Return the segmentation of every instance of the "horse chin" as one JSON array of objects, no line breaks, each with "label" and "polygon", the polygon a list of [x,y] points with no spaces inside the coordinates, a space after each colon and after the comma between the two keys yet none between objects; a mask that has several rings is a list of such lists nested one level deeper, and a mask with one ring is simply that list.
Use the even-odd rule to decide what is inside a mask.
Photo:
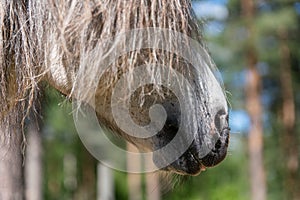
[{"label": "horse chin", "polygon": [[196,158],[196,157],[192,152],[188,151],[187,152],[171,164],[163,169],[162,170],[168,171],[174,173],[182,175],[188,175],[195,176],[201,173],[202,170],[203,172],[206,168],[200,161],[200,160]]}]

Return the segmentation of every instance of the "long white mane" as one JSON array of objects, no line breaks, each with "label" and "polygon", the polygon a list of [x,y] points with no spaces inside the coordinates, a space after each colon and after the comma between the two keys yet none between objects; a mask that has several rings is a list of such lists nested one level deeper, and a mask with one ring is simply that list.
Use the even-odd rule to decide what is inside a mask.
[{"label": "long white mane", "polygon": [[[37,84],[44,75],[48,73],[50,82],[55,80],[55,84],[70,96],[78,84],[85,84],[85,88],[94,88],[98,83],[92,80],[97,80],[99,73],[104,71],[103,60],[107,59],[107,54],[125,44],[127,38],[123,37],[115,38],[120,33],[136,29],[158,28],[172,30],[186,35],[201,43],[202,39],[196,20],[193,15],[190,2],[185,0],[166,1],[162,0],[146,1],[139,0],[129,1],[118,0],[113,2],[109,0],[91,0],[87,1],[77,0],[70,0],[62,1],[48,0],[32,1],[2,0],[0,6],[0,67],[1,77],[0,98],[1,102],[7,102],[8,84],[11,80],[16,82],[17,94],[12,94],[16,100],[33,99]],[[135,45],[137,50],[126,54],[118,59],[108,73],[107,82],[108,88],[116,78],[120,70],[131,71],[136,64],[158,63],[168,66],[186,67],[187,64],[175,64],[181,62],[186,62],[173,53],[160,51],[156,49],[140,49],[141,43],[139,32],[131,32],[131,37],[136,39]],[[89,99],[88,90],[82,90],[77,98],[80,100]],[[207,62],[205,66],[214,70],[214,64],[207,55],[203,55]],[[152,42],[159,43],[162,35],[153,35]],[[15,78],[7,76],[12,70],[16,72]],[[174,52],[183,47],[172,45]],[[114,37],[110,43],[102,43]],[[155,75],[153,71],[149,70],[149,75]],[[178,70],[188,74],[188,70]],[[172,35],[166,35],[166,38],[172,38]],[[3,111],[10,108],[3,106]],[[166,30],[165,34],[172,34]],[[207,73],[199,75],[205,77]]]}]

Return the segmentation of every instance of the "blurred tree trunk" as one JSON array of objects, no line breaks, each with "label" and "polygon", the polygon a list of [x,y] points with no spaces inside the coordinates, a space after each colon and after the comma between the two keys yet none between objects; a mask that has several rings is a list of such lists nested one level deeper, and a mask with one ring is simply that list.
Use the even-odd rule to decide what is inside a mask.
[{"label": "blurred tree trunk", "polygon": [[[42,164],[42,142],[40,130],[38,116],[33,116],[36,114],[32,114],[30,117],[30,121],[28,125],[26,136],[27,144],[26,148],[25,171],[25,196],[27,200],[41,200],[42,198],[42,187],[43,189],[42,173],[43,169]],[[40,112],[41,108],[36,111]]]},{"label": "blurred tree trunk", "polygon": [[[146,195],[146,199],[149,200],[160,200],[160,190],[159,177],[159,173],[155,172],[153,173],[146,173],[145,175]],[[138,200],[142,199],[143,195],[142,193],[143,189],[142,182],[143,179],[142,174],[138,174],[128,173],[128,181],[129,199],[132,200]],[[140,159],[134,158],[129,155],[131,154],[128,154],[127,160],[127,164],[128,170],[132,170],[133,169],[138,168],[142,169],[141,164],[142,160]],[[129,152],[138,152],[137,148],[131,144],[127,142],[127,148]],[[152,160],[144,160],[146,166],[147,165],[153,165]]]},{"label": "blurred tree trunk", "polygon": [[248,37],[246,51],[247,70],[246,97],[246,107],[248,111],[251,121],[251,125],[249,133],[248,143],[249,155],[249,163],[251,187],[251,200],[266,200],[266,187],[265,172],[263,158],[263,135],[262,116],[261,93],[261,78],[256,67],[257,61],[257,55],[255,47],[255,40],[253,23],[255,11],[254,2],[253,0],[242,0],[242,9],[247,28]]},{"label": "blurred tree trunk", "polygon": [[[128,173],[127,176],[128,180],[128,184],[129,200],[141,200],[142,198],[142,175],[140,174]],[[127,154],[127,169],[130,171],[136,168],[140,168],[141,170],[141,159],[137,159]],[[129,152],[138,152],[138,151],[135,146],[134,147],[131,143],[127,142],[127,148]]]},{"label": "blurred tree trunk", "polygon": [[265,172],[263,160],[263,140],[262,115],[262,108],[260,100],[260,78],[256,68],[252,67],[249,67],[247,77],[246,95],[247,95],[246,105],[251,121],[251,125],[249,133],[248,140],[250,170],[251,192],[252,198],[250,199],[257,200],[266,200],[266,189]]},{"label": "blurred tree trunk", "polygon": [[20,200],[24,199],[23,183],[22,164],[22,156],[21,147],[23,136],[21,126],[22,118],[20,114],[19,104],[9,110],[9,114],[0,119],[0,200],[20,199]]},{"label": "blurred tree trunk", "polygon": [[288,199],[300,200],[300,196],[299,187],[300,187],[299,182],[297,178],[297,173],[299,169],[298,150],[297,137],[295,129],[295,104],[294,100],[292,80],[291,69],[290,50],[288,46],[286,41],[288,37],[286,30],[279,30],[280,48],[280,76],[282,95],[282,120],[284,128],[283,137],[282,137],[285,159],[284,163],[286,164],[286,183],[284,183],[288,195]]},{"label": "blurred tree trunk", "polygon": [[[147,200],[160,200],[160,182],[159,172],[155,172],[151,173],[147,173],[146,176],[146,192]],[[152,160],[149,161],[145,160],[145,165],[148,165],[147,162],[151,162],[152,165]]]},{"label": "blurred tree trunk", "polygon": [[108,167],[104,165],[99,162],[97,166],[97,183],[98,181],[97,188],[97,199],[100,200],[113,200],[115,199],[114,194],[114,181],[113,170]]},{"label": "blurred tree trunk", "polygon": [[74,197],[73,199],[77,200],[88,199],[95,199],[97,198],[96,189],[97,180],[96,179],[97,163],[96,159],[92,156],[84,146],[80,145],[80,148],[78,161],[80,166],[78,170],[79,170],[80,177],[78,183],[78,187],[75,192]]},{"label": "blurred tree trunk", "polygon": [[159,173],[157,172],[153,172],[155,173],[147,173],[146,176],[146,192],[147,200],[160,200],[160,190],[159,177]]}]

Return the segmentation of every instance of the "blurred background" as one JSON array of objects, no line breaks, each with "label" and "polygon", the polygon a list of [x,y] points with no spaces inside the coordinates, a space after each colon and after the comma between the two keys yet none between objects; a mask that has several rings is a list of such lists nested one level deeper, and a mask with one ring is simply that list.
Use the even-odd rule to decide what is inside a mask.
[{"label": "blurred background", "polygon": [[[197,177],[163,176],[156,174],[133,175],[111,170],[100,165],[87,151],[80,141],[73,123],[71,104],[60,94],[50,88],[46,89],[44,99],[46,105],[42,109],[43,115],[41,127],[29,126],[27,139],[29,144],[34,144],[34,148],[27,147],[27,151],[32,151],[27,156],[25,165],[26,175],[35,174],[35,180],[26,180],[27,195],[38,195],[43,199],[117,199],[174,200],[179,199],[196,200],[251,200],[269,199],[274,200],[300,200],[300,174],[299,170],[300,150],[300,120],[300,54],[300,2],[292,0],[207,0],[192,2],[195,13],[203,28],[203,33],[212,57],[221,73],[227,93],[230,109],[230,117],[231,135],[229,151],[226,160],[219,165],[203,172]],[[30,193],[32,187],[36,190]],[[36,185],[36,179],[40,184]]]}]

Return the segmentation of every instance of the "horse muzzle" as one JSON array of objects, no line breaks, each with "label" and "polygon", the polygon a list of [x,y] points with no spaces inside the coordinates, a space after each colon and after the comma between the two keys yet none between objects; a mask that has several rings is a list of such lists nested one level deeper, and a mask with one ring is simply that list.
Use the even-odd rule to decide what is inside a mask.
[{"label": "horse muzzle", "polygon": [[[198,175],[202,171],[206,170],[206,168],[212,167],[218,164],[224,160],[226,156],[229,142],[230,129],[228,125],[228,114],[223,110],[217,111],[214,121],[214,128],[215,132],[213,134],[218,137],[211,141],[204,140],[202,137],[204,136],[203,133],[198,133],[195,138],[191,144],[187,149],[180,157],[162,170],[174,172],[178,174],[187,175]],[[206,149],[205,156],[203,153],[203,149]],[[209,142],[211,146],[207,145],[206,142]],[[155,163],[156,158],[153,158]],[[208,146],[210,150],[207,150]],[[202,147],[206,145],[205,148]]]}]

